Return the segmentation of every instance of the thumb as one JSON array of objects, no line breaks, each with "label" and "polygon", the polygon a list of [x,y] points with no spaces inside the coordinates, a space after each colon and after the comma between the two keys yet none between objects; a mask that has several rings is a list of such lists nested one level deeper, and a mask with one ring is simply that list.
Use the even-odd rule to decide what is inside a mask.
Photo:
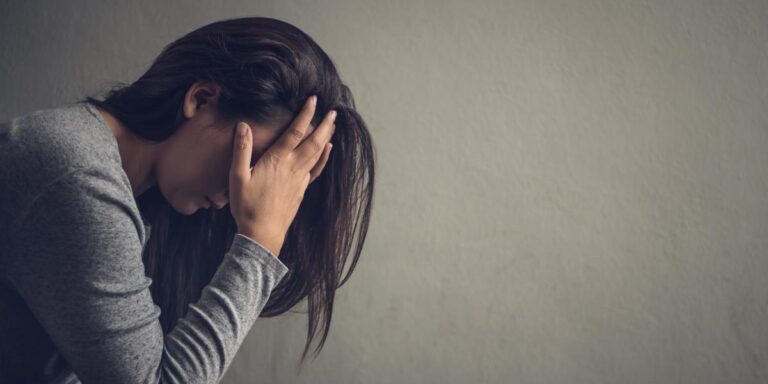
[{"label": "thumb", "polygon": [[250,166],[252,150],[251,129],[245,122],[238,122],[234,142],[232,165],[230,171],[230,179],[233,181],[248,180],[250,177]]}]

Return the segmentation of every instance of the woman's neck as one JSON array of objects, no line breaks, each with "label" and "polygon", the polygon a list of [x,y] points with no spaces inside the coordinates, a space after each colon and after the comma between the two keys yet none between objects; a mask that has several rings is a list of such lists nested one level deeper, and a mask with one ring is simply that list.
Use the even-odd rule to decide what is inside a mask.
[{"label": "woman's neck", "polygon": [[129,179],[133,192],[134,197],[137,197],[156,184],[155,164],[161,149],[161,145],[144,140],[134,134],[129,130],[118,120],[108,112],[97,107],[97,109],[112,131],[117,141],[123,168]]}]

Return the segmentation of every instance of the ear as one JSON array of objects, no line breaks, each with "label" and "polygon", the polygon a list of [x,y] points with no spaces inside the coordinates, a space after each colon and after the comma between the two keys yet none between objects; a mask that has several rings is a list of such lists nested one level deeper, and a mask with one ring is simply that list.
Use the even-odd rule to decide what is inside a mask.
[{"label": "ear", "polygon": [[183,112],[186,118],[192,118],[199,109],[204,108],[209,108],[213,107],[217,104],[220,91],[218,86],[209,82],[203,81],[197,81],[190,86],[185,95],[183,102]]}]

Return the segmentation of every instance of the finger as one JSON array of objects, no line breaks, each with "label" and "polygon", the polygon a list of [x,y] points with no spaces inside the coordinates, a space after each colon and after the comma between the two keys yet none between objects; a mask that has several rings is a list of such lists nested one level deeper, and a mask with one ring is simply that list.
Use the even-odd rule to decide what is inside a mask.
[{"label": "finger", "polygon": [[326,146],[320,159],[313,168],[310,172],[311,178],[310,183],[314,181],[320,175],[326,164],[330,154],[333,144],[329,142]]},{"label": "finger", "polygon": [[306,135],[310,123],[314,115],[317,96],[313,95],[308,98],[298,116],[294,119],[286,130],[270,149],[280,158],[284,158],[288,154],[292,152],[302,141]]},{"label": "finger", "polygon": [[232,165],[230,169],[230,178],[236,181],[241,180],[246,180],[250,179],[251,169],[250,165],[252,150],[251,129],[246,122],[238,122],[234,143]]},{"label": "finger", "polygon": [[332,110],[321,123],[319,127],[305,140],[300,144],[299,148],[295,150],[298,158],[297,163],[294,169],[298,172],[305,172],[313,167],[317,160],[320,156],[324,148],[325,144],[329,142],[335,130],[334,120],[336,111]]}]

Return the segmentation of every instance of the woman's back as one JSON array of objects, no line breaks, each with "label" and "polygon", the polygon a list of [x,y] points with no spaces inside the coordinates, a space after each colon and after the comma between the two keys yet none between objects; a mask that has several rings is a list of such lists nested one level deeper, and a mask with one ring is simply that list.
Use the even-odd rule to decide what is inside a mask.
[{"label": "woman's back", "polygon": [[[87,104],[75,104],[67,106],[36,111],[15,118],[0,125],[0,183],[3,189],[0,204],[0,263],[0,313],[6,314],[0,318],[0,364],[4,375],[12,372],[13,378],[29,380],[37,378],[16,375],[36,375],[45,370],[46,364],[55,369],[58,355],[54,344],[23,299],[15,289],[13,281],[22,277],[15,274],[31,266],[21,267],[25,260],[19,260],[20,253],[15,249],[24,246],[25,234],[19,232],[29,210],[35,202],[36,197],[84,169],[100,169],[120,182],[128,182],[120,177],[122,171],[119,154],[112,138]],[[130,188],[128,183],[115,197],[130,207]],[[147,227],[133,231],[146,237]],[[128,210],[131,216],[138,215],[138,208]],[[55,212],[57,207],[44,207]],[[49,266],[57,265],[52,259]],[[25,286],[33,281],[24,281]],[[34,284],[45,284],[43,280]]]}]

